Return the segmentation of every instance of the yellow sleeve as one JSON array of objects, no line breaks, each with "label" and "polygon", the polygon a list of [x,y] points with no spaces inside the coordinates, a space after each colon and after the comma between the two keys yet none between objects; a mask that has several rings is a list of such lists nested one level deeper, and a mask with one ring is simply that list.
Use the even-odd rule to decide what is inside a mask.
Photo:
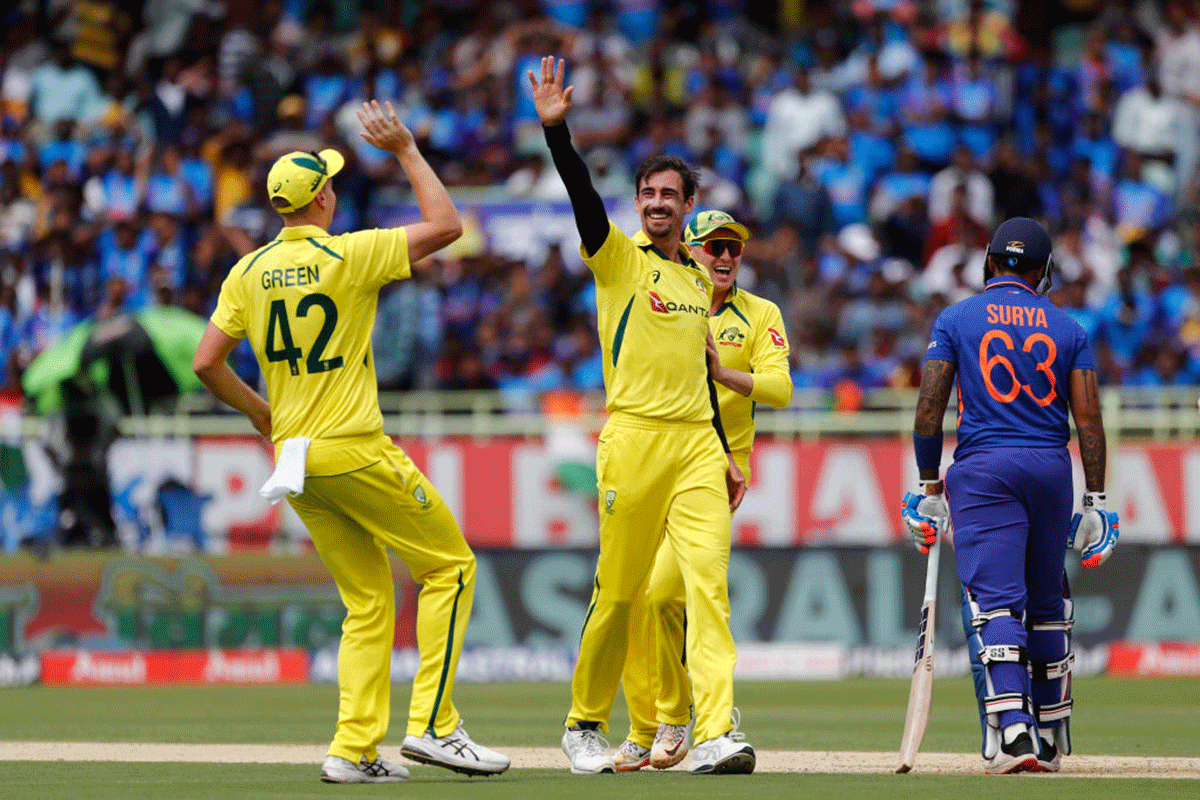
[{"label": "yellow sleeve", "polygon": [[245,295],[240,277],[244,268],[240,260],[229,273],[222,284],[216,306],[210,318],[212,323],[229,336],[236,339],[244,339],[247,335],[247,325]]},{"label": "yellow sleeve", "polygon": [[789,367],[789,349],[780,309],[773,303],[765,300],[755,330],[755,339],[750,361],[754,378],[750,400],[779,408],[786,406],[792,398],[793,390]]},{"label": "yellow sleeve", "polygon": [[364,230],[343,234],[340,245],[346,251],[342,254],[366,285],[381,286],[392,281],[411,278],[411,268],[409,260],[407,230],[401,226],[397,228]]},{"label": "yellow sleeve", "polygon": [[581,245],[580,249],[581,255],[595,276],[597,285],[607,285],[626,280],[633,280],[634,276],[627,274],[632,265],[637,263],[636,255],[637,245],[609,219],[609,234],[595,254],[589,257]]}]

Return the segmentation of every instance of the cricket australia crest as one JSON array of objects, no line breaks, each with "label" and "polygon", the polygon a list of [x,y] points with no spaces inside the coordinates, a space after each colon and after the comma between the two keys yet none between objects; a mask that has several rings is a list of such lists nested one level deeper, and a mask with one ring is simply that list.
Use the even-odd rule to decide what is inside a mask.
[{"label": "cricket australia crest", "polygon": [[421,506],[423,510],[428,509],[431,505],[423,486],[417,485],[412,494],[414,498]]}]

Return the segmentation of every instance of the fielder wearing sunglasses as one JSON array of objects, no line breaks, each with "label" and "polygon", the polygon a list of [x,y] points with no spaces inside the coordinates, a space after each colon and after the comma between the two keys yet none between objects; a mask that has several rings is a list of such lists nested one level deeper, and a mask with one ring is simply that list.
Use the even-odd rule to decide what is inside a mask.
[{"label": "fielder wearing sunglasses", "polygon": [[740,240],[734,239],[713,238],[702,242],[704,251],[715,258],[720,258],[727,250],[731,258],[736,258],[740,256],[743,250],[744,243]]}]

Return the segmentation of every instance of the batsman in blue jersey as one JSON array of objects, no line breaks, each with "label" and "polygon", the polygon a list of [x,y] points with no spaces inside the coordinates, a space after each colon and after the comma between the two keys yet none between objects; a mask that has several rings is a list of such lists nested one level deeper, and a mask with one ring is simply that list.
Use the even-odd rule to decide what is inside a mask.
[{"label": "batsman in blue jersey", "polygon": [[[913,437],[921,489],[905,494],[902,514],[923,552],[950,526],[963,599],[963,611],[983,729],[983,752],[988,772],[1057,771],[1070,750],[1072,605],[1064,571],[1066,548],[1080,549],[1084,567],[1096,567],[1110,555],[1119,535],[1117,513],[1105,510],[1106,447],[1092,353],[1084,329],[1045,298],[1052,276],[1051,241],[1043,226],[1027,218],[1012,218],[998,227],[987,252],[985,291],[945,309],[935,322],[923,369]],[[940,478],[944,413],[956,379],[958,389],[957,446],[943,482]],[[1068,453],[1069,411],[1075,418],[1086,488],[1081,511],[1073,516],[1072,464]]]}]

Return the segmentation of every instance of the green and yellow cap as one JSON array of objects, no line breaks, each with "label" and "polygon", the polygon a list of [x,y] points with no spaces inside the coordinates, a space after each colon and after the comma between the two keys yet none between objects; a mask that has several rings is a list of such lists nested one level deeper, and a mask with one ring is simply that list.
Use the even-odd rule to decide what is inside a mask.
[{"label": "green and yellow cap", "polygon": [[725,228],[734,232],[743,242],[750,238],[750,231],[743,225],[735,221],[731,215],[723,211],[717,210],[706,210],[696,214],[686,227],[684,233],[684,241],[689,244],[699,242],[714,231],[721,228]]},{"label": "green and yellow cap", "polygon": [[[318,153],[312,152],[294,151],[278,158],[269,171],[267,179],[268,196],[275,210],[286,213],[294,211],[308,205],[320,190],[328,178],[338,173],[344,166],[344,157],[335,149],[325,149]],[[274,198],[280,198],[287,203],[277,202]]]}]

